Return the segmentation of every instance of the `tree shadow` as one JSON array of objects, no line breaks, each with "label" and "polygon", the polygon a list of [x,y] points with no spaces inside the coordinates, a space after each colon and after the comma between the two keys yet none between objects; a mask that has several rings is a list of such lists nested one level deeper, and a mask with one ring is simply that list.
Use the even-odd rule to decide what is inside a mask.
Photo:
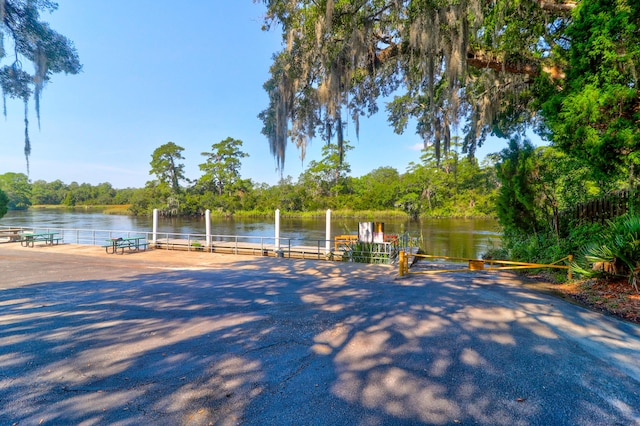
[{"label": "tree shadow", "polygon": [[[103,280],[72,280],[36,284],[0,291],[0,423],[5,424],[300,424],[628,424],[640,422],[638,380],[621,372],[615,363],[640,354],[639,330],[616,321],[605,322],[606,328],[594,331],[592,314],[577,307],[560,311],[557,305],[565,303],[517,286],[509,275],[455,274],[395,280],[390,269],[318,262],[250,258],[219,269],[200,268],[165,270]],[[594,356],[589,347],[568,338],[572,333],[590,333],[589,344],[620,348],[611,358]]]}]

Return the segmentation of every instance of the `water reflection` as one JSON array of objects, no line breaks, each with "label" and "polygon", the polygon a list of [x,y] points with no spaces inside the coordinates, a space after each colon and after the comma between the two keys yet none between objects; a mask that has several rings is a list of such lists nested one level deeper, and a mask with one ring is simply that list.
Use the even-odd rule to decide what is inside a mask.
[{"label": "water reflection", "polygon": [[[408,232],[415,237],[421,238],[428,253],[446,256],[477,258],[489,248],[500,247],[500,228],[496,221],[491,219],[464,219],[452,218],[411,221],[392,218],[384,220],[384,231],[388,234],[397,234]],[[121,215],[108,215],[78,209],[66,210],[33,209],[26,211],[10,211],[0,221],[1,226],[50,227],[69,229],[82,229],[147,232],[152,230],[152,218]],[[230,235],[274,237],[274,222],[265,219],[247,218],[240,219],[212,217],[211,231],[212,235]],[[281,238],[309,240],[325,240],[325,217],[317,218],[280,218]],[[159,218],[158,232],[205,234],[205,219],[200,218]],[[331,225],[332,236],[357,233],[359,219],[334,218]]]}]

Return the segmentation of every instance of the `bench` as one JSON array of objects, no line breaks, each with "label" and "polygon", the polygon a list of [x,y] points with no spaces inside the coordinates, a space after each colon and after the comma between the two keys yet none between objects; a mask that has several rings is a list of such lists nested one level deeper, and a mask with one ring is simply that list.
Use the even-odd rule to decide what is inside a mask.
[{"label": "bench", "polygon": [[357,242],[358,240],[358,235],[339,235],[334,238],[334,250],[338,251],[339,250],[344,249]]},{"label": "bench", "polygon": [[18,233],[2,233],[0,236],[2,238],[7,238],[9,242],[15,242],[19,241],[22,237],[22,235]]},{"label": "bench", "polygon": [[125,238],[119,237],[121,238],[114,238],[107,240],[108,244],[105,244],[101,247],[104,247],[107,254],[114,254],[118,252],[118,249],[120,249],[120,254],[124,253],[125,247],[131,251],[136,251],[145,250],[149,247],[149,243],[143,240],[147,237],[131,237]]},{"label": "bench", "polygon": [[5,238],[10,242],[14,242],[19,241],[22,237],[22,232],[29,232],[31,231],[26,231],[21,228],[3,228],[5,229],[0,229],[0,238]]}]

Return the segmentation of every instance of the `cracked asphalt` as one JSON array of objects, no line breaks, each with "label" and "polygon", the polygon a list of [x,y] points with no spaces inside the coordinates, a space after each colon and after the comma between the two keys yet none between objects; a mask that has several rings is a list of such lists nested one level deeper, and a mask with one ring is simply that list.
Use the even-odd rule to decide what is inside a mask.
[{"label": "cracked asphalt", "polygon": [[640,425],[640,327],[595,313],[524,285],[516,275],[481,272],[412,276],[400,279],[392,267],[157,250],[123,255],[107,255],[102,248],[72,245],[23,248],[16,244],[0,244],[0,425],[72,424],[77,425],[420,425]]}]

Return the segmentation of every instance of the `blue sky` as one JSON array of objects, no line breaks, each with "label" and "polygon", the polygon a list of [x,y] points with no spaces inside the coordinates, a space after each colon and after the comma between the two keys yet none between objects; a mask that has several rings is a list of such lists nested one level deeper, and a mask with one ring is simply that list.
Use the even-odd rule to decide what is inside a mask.
[{"label": "blue sky", "polygon": [[[200,176],[198,165],[204,161],[203,152],[211,150],[211,145],[230,136],[243,141],[243,149],[250,157],[243,159],[242,176],[256,182],[277,183],[279,176],[257,115],[267,106],[268,99],[261,85],[269,78],[268,70],[273,53],[280,50],[280,35],[277,31],[263,32],[261,27],[264,5],[247,0],[192,0],[185,2],[162,0],[59,0],[59,10],[42,16],[55,30],[74,40],[84,70],[78,75],[55,75],[44,91],[41,103],[41,127],[39,131],[32,101],[29,112],[32,150],[29,179],[97,184],[110,181],[115,188],[140,187],[153,178],[149,174],[151,154],[159,146],[170,141],[182,146],[187,177],[194,179]],[[380,166],[391,166],[404,173],[409,162],[418,160],[421,140],[410,127],[403,135],[394,135],[383,112],[361,121],[359,139],[351,125],[345,137],[355,147],[346,157],[354,176],[361,176]],[[7,172],[27,173],[23,152],[24,131],[22,102],[7,100],[7,119],[0,118],[0,174]],[[304,163],[293,143],[287,149],[284,174],[297,178],[311,160],[319,159],[323,142],[317,138],[308,148]],[[506,141],[493,139],[478,151],[480,157],[503,148]]]}]

